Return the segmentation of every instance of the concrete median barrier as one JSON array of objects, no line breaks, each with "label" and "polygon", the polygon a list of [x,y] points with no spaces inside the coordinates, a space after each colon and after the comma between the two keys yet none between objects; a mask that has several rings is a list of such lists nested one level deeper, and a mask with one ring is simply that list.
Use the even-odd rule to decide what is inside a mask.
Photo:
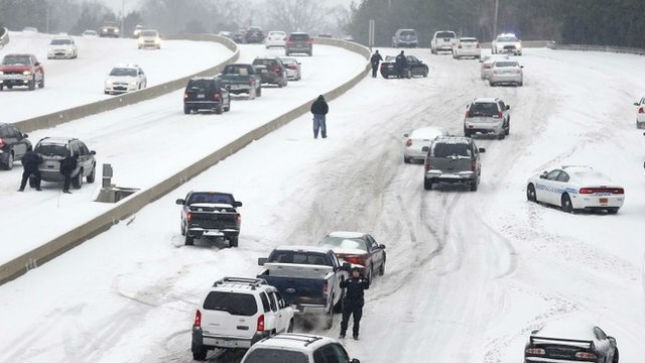
[{"label": "concrete median barrier", "polygon": [[[137,192],[116,204],[113,208],[37,248],[0,266],[0,284],[3,284],[47,262],[98,234],[105,231],[114,225],[132,215],[150,203],[160,198],[217,163],[240,150],[250,143],[263,137],[282,126],[309,112],[312,99],[236,139],[148,189]],[[369,49],[357,44],[334,39],[316,38],[314,43],[340,47],[359,54],[365,58],[365,66],[352,78],[325,94],[326,99],[330,101],[340,96],[364,79],[370,70],[369,58],[370,54]]]},{"label": "concrete median barrier", "polygon": [[589,51],[611,52],[616,53],[620,53],[641,55],[645,55],[645,49],[639,48],[624,47],[610,46],[590,45],[568,44],[559,44],[553,41],[548,47],[552,49],[559,50]]}]

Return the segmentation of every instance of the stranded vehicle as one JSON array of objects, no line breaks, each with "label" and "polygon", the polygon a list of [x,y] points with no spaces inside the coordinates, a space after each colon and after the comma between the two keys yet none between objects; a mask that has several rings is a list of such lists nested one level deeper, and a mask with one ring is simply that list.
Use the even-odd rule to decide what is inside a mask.
[{"label": "stranded vehicle", "polygon": [[184,113],[189,114],[194,111],[197,112],[201,110],[213,111],[217,114],[230,111],[231,103],[230,93],[222,81],[214,77],[194,77],[189,80],[184,93]]},{"label": "stranded vehicle", "polygon": [[[85,143],[76,138],[62,137],[45,137],[38,142],[34,148],[34,151],[42,156],[43,162],[39,167],[42,181],[58,182],[63,181],[64,177],[60,172],[60,163],[65,157],[70,156],[77,158],[77,168],[71,172],[71,184],[75,188],[80,190],[84,177],[88,183],[95,183],[96,168],[95,151],[89,150]],[[30,186],[34,186],[34,181],[30,177]]]},{"label": "stranded vehicle", "polygon": [[256,72],[252,64],[236,63],[226,65],[222,72],[218,77],[224,87],[228,89],[230,93],[237,95],[244,93],[248,95],[251,100],[261,96],[261,77]]},{"label": "stranded vehicle", "polygon": [[468,185],[471,191],[476,191],[480,182],[481,168],[480,153],[485,152],[484,148],[478,148],[472,139],[467,137],[449,136],[436,138],[430,147],[424,147],[427,153],[424,165],[424,190],[431,190],[434,185],[440,183],[462,183]]},{"label": "stranded vehicle", "polygon": [[194,238],[219,239],[223,239],[228,240],[230,247],[237,247],[240,230],[241,220],[241,216],[236,208],[241,207],[243,202],[237,201],[230,193],[190,191],[184,199],[177,199],[176,204],[182,206],[181,215],[180,231],[185,238],[185,245],[194,245]]},{"label": "stranded vehicle", "polygon": [[477,133],[495,135],[499,140],[503,139],[510,134],[510,106],[505,104],[500,98],[477,98],[466,106],[466,113],[464,119],[464,136],[469,137]]},{"label": "stranded vehicle", "polygon": [[[406,55],[407,64],[407,68],[403,70],[403,76],[406,78],[410,78],[414,76],[418,76],[427,77],[429,72],[428,66],[419,59],[411,55]],[[396,60],[396,56],[386,56],[384,60],[380,66],[380,72],[383,78],[389,79],[391,77],[397,77]]]},{"label": "stranded vehicle", "polygon": [[520,56],[522,55],[522,46],[521,41],[517,38],[515,34],[511,33],[502,33],[496,37],[496,39],[492,41],[491,45],[492,49],[492,54],[504,53],[508,53]]},{"label": "stranded vehicle", "polygon": [[10,89],[15,86],[26,86],[30,90],[34,90],[36,86],[43,88],[45,84],[45,75],[44,68],[34,55],[30,54],[8,54],[4,56],[0,69],[0,92],[5,87]]},{"label": "stranded vehicle", "polygon": [[20,160],[26,152],[32,150],[32,145],[27,135],[18,130],[14,125],[5,123],[0,123],[0,166],[8,170],[12,169],[15,160]]}]

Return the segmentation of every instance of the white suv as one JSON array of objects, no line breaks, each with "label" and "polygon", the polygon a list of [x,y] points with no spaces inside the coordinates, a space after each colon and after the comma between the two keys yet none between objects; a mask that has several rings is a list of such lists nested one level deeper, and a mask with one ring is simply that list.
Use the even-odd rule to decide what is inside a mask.
[{"label": "white suv", "polygon": [[68,59],[77,58],[78,56],[77,46],[72,38],[68,36],[57,36],[52,39],[49,46],[47,54],[47,59],[60,58],[66,58]]},{"label": "white suv", "polygon": [[244,278],[226,277],[215,282],[213,286],[197,309],[192,330],[192,342],[191,349],[195,360],[205,361],[208,350],[216,348],[232,349],[237,348],[248,348],[262,339],[279,333],[292,331],[294,322],[292,308],[286,304],[276,288],[267,284],[265,280]]},{"label": "white suv", "polygon": [[301,363],[360,363],[359,359],[350,359],[346,350],[338,341],[327,337],[305,334],[280,334],[273,337],[262,340],[249,349],[240,363],[255,363],[278,362]]},{"label": "white suv", "polygon": [[431,41],[431,54],[438,54],[439,51],[445,51],[452,52],[453,46],[457,44],[457,37],[455,31],[450,31],[444,30],[435,32]]},{"label": "white suv", "polygon": [[147,79],[145,74],[139,66],[135,64],[127,64],[123,65],[118,65],[113,68],[105,80],[104,89],[104,94],[117,94],[140,90],[146,88],[147,84]]},{"label": "white suv", "polygon": [[505,104],[500,98],[477,98],[465,107],[467,109],[464,120],[464,136],[469,137],[477,133],[497,135],[498,139],[503,139],[510,134],[510,106]]},{"label": "white suv", "polygon": [[521,41],[517,38],[515,34],[511,33],[502,33],[496,37],[496,39],[491,42],[492,54],[496,54],[511,53],[518,56],[522,56],[522,46]]}]

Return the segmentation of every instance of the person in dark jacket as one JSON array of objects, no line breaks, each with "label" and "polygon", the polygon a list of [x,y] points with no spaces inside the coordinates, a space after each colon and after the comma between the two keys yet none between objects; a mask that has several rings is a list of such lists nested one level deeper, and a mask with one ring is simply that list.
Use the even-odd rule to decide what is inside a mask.
[{"label": "person in dark jacket", "polygon": [[71,194],[69,189],[71,182],[71,176],[73,172],[77,167],[77,155],[69,155],[63,159],[60,163],[60,173],[64,176],[64,180],[63,191],[65,193]]},{"label": "person in dark jacket", "polygon": [[370,60],[372,68],[372,77],[376,79],[379,63],[384,60],[383,59],[380,54],[378,50],[376,50],[374,54],[372,56]]},{"label": "person in dark jacket", "polygon": [[320,130],[322,138],[327,138],[326,119],[326,115],[329,109],[328,105],[323,96],[324,95],[320,95],[313,103],[311,106],[311,112],[313,115],[313,126],[314,138],[318,137],[319,130]]},{"label": "person in dark jacket", "polygon": [[37,191],[41,191],[40,182],[41,184],[41,176],[39,168],[40,164],[42,164],[43,160],[41,156],[33,151],[29,150],[23,156],[21,160],[23,167],[23,172],[21,181],[19,191],[23,191],[30,176],[34,176],[33,177],[34,184],[32,185]]},{"label": "person in dark jacket", "polygon": [[402,50],[395,60],[395,64],[397,72],[397,78],[403,78],[404,76],[404,72],[407,68],[407,59],[405,55],[404,56],[404,51]]},{"label": "person in dark jacket", "polygon": [[342,288],[347,288],[343,305],[340,338],[344,338],[348,327],[348,321],[351,315],[353,315],[353,338],[358,341],[359,333],[359,327],[362,316],[362,310],[364,303],[364,290],[369,289],[369,281],[361,275],[361,267],[354,267],[351,271],[351,276],[346,280],[341,281],[340,286]]}]

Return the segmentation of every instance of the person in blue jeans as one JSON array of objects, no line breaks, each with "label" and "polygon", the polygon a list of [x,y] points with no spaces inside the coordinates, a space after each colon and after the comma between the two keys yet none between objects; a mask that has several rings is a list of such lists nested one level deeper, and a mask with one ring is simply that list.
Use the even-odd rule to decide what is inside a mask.
[{"label": "person in blue jeans", "polygon": [[311,112],[313,115],[313,126],[314,138],[318,138],[319,130],[323,139],[327,137],[326,120],[326,115],[329,110],[328,105],[323,96],[324,95],[319,95],[317,99],[312,103],[311,108]]}]

